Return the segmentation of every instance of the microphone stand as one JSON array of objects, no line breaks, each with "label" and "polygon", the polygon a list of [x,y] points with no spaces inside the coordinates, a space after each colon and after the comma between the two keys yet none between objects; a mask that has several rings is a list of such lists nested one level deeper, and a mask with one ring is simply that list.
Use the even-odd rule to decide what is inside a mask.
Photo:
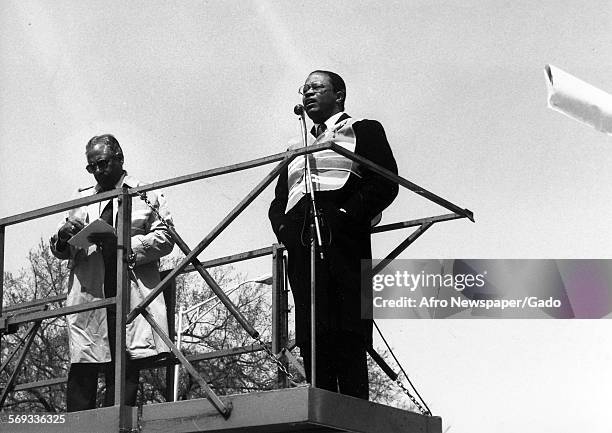
[{"label": "microphone stand", "polygon": [[[315,201],[314,188],[310,165],[309,154],[304,154],[305,161],[304,172],[304,181],[306,192],[308,196],[310,207],[310,284],[311,322],[310,331],[311,338],[310,351],[311,364],[310,366],[311,376],[311,386],[316,388],[316,305],[315,301],[316,291],[316,251],[318,243],[320,260],[324,259],[323,245],[320,227],[320,216]],[[304,111],[303,105],[297,105],[294,109],[295,114],[300,117],[300,123],[304,148],[306,148],[308,142]]]},{"label": "microphone stand", "polygon": [[[306,194],[309,199],[310,208],[312,217],[311,222],[311,226],[314,225],[316,236],[316,240],[319,247],[319,256],[322,261],[324,258],[323,245],[321,233],[320,215],[316,206],[314,191],[314,187],[312,178],[309,154],[304,154],[305,165],[303,177],[304,175]],[[298,105],[294,108],[294,112],[299,115],[302,138],[304,148],[307,148],[307,132],[305,120],[304,109],[303,105]]]}]

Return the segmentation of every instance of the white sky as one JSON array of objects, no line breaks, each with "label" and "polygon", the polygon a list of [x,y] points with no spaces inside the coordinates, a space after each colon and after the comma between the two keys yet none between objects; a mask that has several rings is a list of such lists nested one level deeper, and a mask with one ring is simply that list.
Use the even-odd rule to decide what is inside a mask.
[{"label": "white sky", "polygon": [[[113,132],[123,145],[128,171],[144,180],[160,180],[280,152],[299,129],[291,108],[299,101],[297,89],[310,70],[322,68],[339,72],[347,81],[347,111],[354,116],[374,118],[383,122],[403,176],[475,213],[476,224],[461,220],[435,225],[401,256],[405,258],[610,258],[612,254],[611,208],[607,203],[612,190],[612,149],[610,138],[546,108],[543,66],[549,62],[604,90],[612,91],[611,2],[507,1],[264,1],[104,1],[2,1],[0,20],[0,218],[67,200],[77,187],[91,184],[85,169],[84,146],[90,136]],[[604,416],[612,400],[610,364],[612,360],[611,327],[608,321],[463,321],[389,320],[379,322],[434,413],[441,416],[451,433],[484,433],[610,431]],[[172,188],[166,190],[178,230],[194,246],[272,167]],[[272,195],[271,187],[200,258],[210,258],[271,244],[274,239],[265,215]],[[22,266],[28,250],[53,231],[61,215],[7,228],[6,270],[13,271]],[[384,216],[387,223],[446,212],[404,191]],[[381,256],[404,238],[398,233],[376,236],[375,255]],[[267,272],[267,261],[247,270],[251,277]]]}]

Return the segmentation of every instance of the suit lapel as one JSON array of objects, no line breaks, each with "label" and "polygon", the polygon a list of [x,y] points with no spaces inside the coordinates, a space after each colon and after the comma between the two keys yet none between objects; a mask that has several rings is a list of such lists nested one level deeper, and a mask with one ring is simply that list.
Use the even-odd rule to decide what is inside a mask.
[{"label": "suit lapel", "polygon": [[345,113],[343,113],[338,119],[335,123],[336,124],[337,124],[351,117],[351,116]]},{"label": "suit lapel", "polygon": [[[343,113],[336,121],[335,123],[336,125],[341,122],[351,117],[351,116],[346,113]],[[313,126],[310,131],[310,134],[316,137],[316,128],[317,127]]]}]

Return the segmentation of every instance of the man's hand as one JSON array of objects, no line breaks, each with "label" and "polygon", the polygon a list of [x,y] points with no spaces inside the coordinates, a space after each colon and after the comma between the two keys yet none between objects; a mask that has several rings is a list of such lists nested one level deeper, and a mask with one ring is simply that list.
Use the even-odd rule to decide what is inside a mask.
[{"label": "man's hand", "polygon": [[60,241],[66,242],[72,237],[84,228],[84,224],[81,221],[73,219],[67,219],[63,226],[58,230],[58,236]]},{"label": "man's hand", "polygon": [[67,245],[68,240],[71,238],[84,228],[84,224],[80,221],[75,219],[67,219],[67,220],[58,231],[58,238],[56,244],[56,248],[60,251],[64,250]]},{"label": "man's hand", "polygon": [[90,234],[87,238],[88,241],[99,246],[105,254],[112,254],[116,253],[117,243],[117,236],[112,233],[105,232],[103,233],[94,233]]}]

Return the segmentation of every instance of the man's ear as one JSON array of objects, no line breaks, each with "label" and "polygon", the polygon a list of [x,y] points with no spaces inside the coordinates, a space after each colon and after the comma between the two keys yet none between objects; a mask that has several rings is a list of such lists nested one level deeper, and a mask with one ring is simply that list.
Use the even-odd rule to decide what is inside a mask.
[{"label": "man's ear", "polygon": [[344,90],[340,90],[335,93],[337,93],[337,97],[336,100],[339,106],[344,106],[345,99],[346,95],[346,93]]}]

